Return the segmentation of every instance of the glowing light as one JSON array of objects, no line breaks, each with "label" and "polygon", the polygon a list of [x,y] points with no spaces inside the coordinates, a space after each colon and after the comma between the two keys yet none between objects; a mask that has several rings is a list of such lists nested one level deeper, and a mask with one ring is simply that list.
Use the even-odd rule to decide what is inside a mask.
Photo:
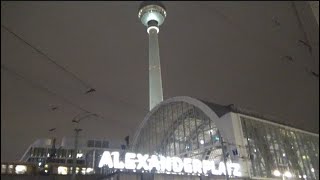
[{"label": "glowing light", "polygon": [[300,175],[297,177],[302,178],[302,176]]},{"label": "glowing light", "polygon": [[155,26],[151,26],[147,28],[148,35],[149,33],[150,35],[150,30],[153,29],[154,29],[158,32],[157,33],[159,32],[159,28]]},{"label": "glowing light", "polygon": [[226,171],[225,166],[223,162],[220,162],[219,164],[219,168],[218,169],[219,175],[223,175],[222,174],[226,175]]},{"label": "glowing light", "polygon": [[193,171],[195,173],[202,173],[202,164],[200,160],[196,159],[192,159]]},{"label": "glowing light", "polygon": [[149,168],[150,172],[154,167],[158,172],[160,169],[160,165],[158,157],[156,155],[152,155],[150,159],[148,160],[149,164]]},{"label": "glowing light", "polygon": [[15,168],[15,173],[18,174],[23,174],[27,171],[27,167],[24,165],[17,165]]},{"label": "glowing light", "polygon": [[214,173],[214,169],[212,169],[214,166],[214,162],[209,161],[207,160],[203,160],[202,164],[203,166],[203,173],[207,174],[206,173],[210,170],[213,172],[211,173]]},{"label": "glowing light", "polygon": [[82,153],[77,153],[76,158],[80,158],[84,155]]},{"label": "glowing light", "polygon": [[136,158],[136,154],[134,153],[126,153],[125,158],[125,168],[128,169],[134,169],[136,168],[136,164],[135,163],[134,158]]},{"label": "glowing light", "polygon": [[234,171],[233,169],[233,175],[236,176],[240,177],[241,175],[242,177],[242,174],[240,170],[240,164],[234,163],[227,163],[228,167],[228,172],[231,172],[233,167]]},{"label": "glowing light", "polygon": [[58,174],[65,175],[69,174],[68,173],[68,171],[67,167],[63,166],[59,166],[58,169]]},{"label": "glowing light", "polygon": [[184,166],[184,171],[187,173],[192,173],[192,166],[191,162],[192,164],[192,159],[190,158],[184,158],[183,162]]},{"label": "glowing light", "polygon": [[147,154],[143,155],[141,154],[137,154],[138,162],[137,168],[136,169],[138,170],[142,168],[145,170],[148,170],[149,168],[147,163],[146,162],[147,158],[148,160],[149,155]]},{"label": "glowing light", "polygon": [[6,171],[7,165],[3,164],[1,166],[1,173],[5,173]]},{"label": "glowing light", "polygon": [[45,170],[45,173],[48,173],[48,170]]},{"label": "glowing light", "polygon": [[183,162],[180,158],[176,157],[172,157],[172,168],[174,172],[181,172],[183,168]]},{"label": "glowing light", "polygon": [[86,168],[82,168],[81,172],[82,174],[86,174]]},{"label": "glowing light", "polygon": [[120,153],[118,152],[112,152],[111,154],[114,158],[113,162],[114,164],[114,168],[121,169],[125,168],[124,167],[124,163],[119,160],[120,159],[119,156],[120,158]]},{"label": "glowing light", "polygon": [[204,145],[202,144],[204,144],[204,140],[200,140],[200,144]]},{"label": "glowing light", "polygon": [[160,165],[161,171],[171,171],[172,169],[171,162],[172,164],[171,158],[169,157],[160,156]]},{"label": "glowing light", "polygon": [[304,159],[306,159],[306,156],[304,155],[301,157]]},{"label": "glowing light", "polygon": [[291,178],[292,176],[292,174],[288,171],[287,170],[284,174],[284,176],[287,176],[285,177]]},{"label": "glowing light", "polygon": [[105,165],[106,165],[110,168],[113,168],[113,163],[111,155],[109,151],[104,151],[104,152],[100,160],[98,168],[99,166],[100,168],[104,166]]},{"label": "glowing light", "polygon": [[314,168],[311,168],[311,172],[315,172]]},{"label": "glowing light", "polygon": [[285,155],[287,154],[283,153],[283,157],[287,156]]},{"label": "glowing light", "polygon": [[93,173],[93,168],[87,168],[86,171],[87,175],[89,173]]},{"label": "glowing light", "polygon": [[[111,168],[119,169],[121,172],[125,169],[136,170],[140,170],[144,173],[155,169],[157,173],[186,174],[184,173],[197,175],[202,174],[206,174],[209,172],[214,175],[226,174],[225,164],[222,162],[219,163],[218,169],[216,169],[216,165],[214,161],[205,160],[201,161],[197,159],[173,157],[165,157],[161,155],[153,155],[149,156],[148,154],[137,154],[128,152],[124,154],[124,162],[120,162],[120,153],[115,151],[110,153],[109,151],[105,151],[102,155],[99,164],[100,168],[104,166]],[[227,166],[229,174],[235,176],[241,176],[240,166],[238,163],[234,163],[228,162]],[[182,172],[183,169],[185,173]]]},{"label": "glowing light", "polygon": [[305,175],[303,175],[303,178],[306,179],[308,177]]},{"label": "glowing light", "polygon": [[274,170],[273,173],[273,175],[279,177],[281,174],[279,170]]}]

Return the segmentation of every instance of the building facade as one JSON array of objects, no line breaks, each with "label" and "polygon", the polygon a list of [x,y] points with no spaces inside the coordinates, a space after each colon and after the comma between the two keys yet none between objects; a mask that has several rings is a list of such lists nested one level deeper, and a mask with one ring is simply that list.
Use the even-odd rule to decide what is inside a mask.
[{"label": "building facade", "polygon": [[[104,139],[90,139],[80,138],[76,155],[76,173],[80,175],[102,175],[107,179],[122,178],[129,179],[159,179],[163,178],[178,179],[223,179],[227,177],[231,179],[319,179],[319,135],[276,123],[272,119],[253,112],[241,109],[234,106],[224,106],[199,100],[191,97],[182,96],[168,99],[160,103],[147,114],[137,130],[129,147],[125,146],[123,142],[111,143]],[[51,139],[39,139],[31,145],[21,159],[22,164],[32,164],[32,169],[37,169],[37,173],[68,175],[72,174],[74,146],[74,138],[64,138],[60,146],[53,148]],[[172,159],[177,159],[184,163],[178,171],[173,168],[161,170],[150,164],[150,159],[155,158],[161,165],[161,156],[171,160],[169,165],[174,167],[176,162]],[[10,172],[15,175],[16,166],[20,165],[18,175],[27,173],[31,170],[25,169],[25,173],[21,169],[21,164],[7,164],[2,163],[2,174]],[[139,160],[132,159],[133,165],[129,168],[127,156],[130,152],[134,157],[143,156],[150,158],[145,160],[145,166],[138,168]],[[198,168],[191,163],[187,171],[186,158],[193,161],[202,162]],[[112,165],[102,158],[106,152],[111,153],[110,158]],[[205,168],[204,162],[210,162],[209,168]]]},{"label": "building facade", "polygon": [[[240,165],[241,176],[251,178],[268,178],[272,179],[280,177],[299,179],[319,179],[319,135],[311,133],[287,126],[275,123],[256,113],[240,109],[233,106],[223,106],[198,100],[190,97],[173,97],[162,102],[149,113],[148,113],[136,134],[133,141],[133,149],[137,152],[141,152],[149,154],[161,154],[167,156],[172,156],[193,158],[201,160],[209,160],[214,161],[217,167],[222,162],[226,162],[227,166],[232,163],[236,163]],[[233,176],[231,171],[228,175]]]},{"label": "building facade", "polygon": [[12,163],[8,162],[2,164],[1,170],[2,174],[59,174],[63,175],[72,174],[73,162],[73,156],[76,155],[75,160],[76,174],[86,175],[99,174],[103,174],[102,169],[98,167],[98,166],[102,153],[107,150],[111,151],[116,150],[120,150],[124,151],[126,147],[125,142],[112,141],[104,139],[79,138],[77,151],[75,151],[75,139],[71,137],[71,138],[64,137],[62,140],[60,145],[54,145],[55,140],[52,138],[45,138],[37,140],[29,146],[21,158],[19,162]]}]

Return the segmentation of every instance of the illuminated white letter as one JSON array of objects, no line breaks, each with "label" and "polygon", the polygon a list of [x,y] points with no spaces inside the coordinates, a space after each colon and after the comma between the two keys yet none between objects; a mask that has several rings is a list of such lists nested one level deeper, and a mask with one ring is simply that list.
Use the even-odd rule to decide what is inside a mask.
[{"label": "illuminated white letter", "polygon": [[149,168],[150,172],[154,167],[158,172],[160,169],[160,165],[158,157],[156,155],[152,155],[150,159],[148,160],[149,164]]},{"label": "illuminated white letter", "polygon": [[113,155],[114,168],[119,169],[123,169],[124,167],[124,163],[120,161],[120,156],[119,152],[112,152],[111,155]]},{"label": "illuminated white letter", "polygon": [[104,166],[105,165],[106,165],[110,168],[113,168],[113,163],[111,155],[109,151],[104,151],[104,152],[100,160],[99,165],[98,167],[100,168]]},{"label": "illuminated white letter", "polygon": [[172,170],[171,159],[172,158],[168,157],[160,156],[160,161],[161,171],[165,172],[166,170],[170,172]]},{"label": "illuminated white letter", "polygon": [[192,173],[192,163],[191,165],[192,159],[190,158],[184,158],[183,161],[184,167],[184,171],[187,173]]},{"label": "illuminated white letter", "polygon": [[136,167],[135,161],[134,158],[136,158],[136,154],[134,153],[126,153],[125,158],[125,168],[128,169],[135,169]]},{"label": "illuminated white letter", "polygon": [[146,162],[149,156],[148,154],[143,155],[141,154],[137,154],[138,162],[138,164],[136,168],[138,170],[142,168],[145,170],[148,170],[149,169],[148,166],[147,162]]},{"label": "illuminated white letter", "polygon": [[200,160],[196,159],[192,159],[193,171],[195,173],[202,173],[202,164]]},{"label": "illuminated white letter", "polygon": [[220,162],[219,165],[219,175],[223,175],[222,174],[226,175],[226,173],[225,164],[222,162]]},{"label": "illuminated white letter", "polygon": [[215,166],[214,161],[203,160],[202,162],[203,172],[205,174],[209,173],[207,172],[211,170],[212,174],[214,174]]},{"label": "illuminated white letter", "polygon": [[176,157],[172,157],[172,168],[174,172],[181,172],[183,168],[183,162],[180,158]]},{"label": "illuminated white letter", "polygon": [[233,175],[236,176],[240,177],[242,175],[240,169],[240,164],[236,163],[232,163],[229,165],[232,169],[233,167]]}]

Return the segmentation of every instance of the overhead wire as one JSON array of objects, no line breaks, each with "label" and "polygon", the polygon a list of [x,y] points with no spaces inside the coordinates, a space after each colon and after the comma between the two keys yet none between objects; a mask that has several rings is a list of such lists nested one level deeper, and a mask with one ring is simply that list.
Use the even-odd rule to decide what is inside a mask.
[{"label": "overhead wire", "polygon": [[[51,95],[52,95],[61,99],[68,104],[82,111],[83,113],[88,114],[95,114],[102,119],[107,119],[100,114],[94,113],[72,102],[65,97],[54,92],[49,89],[50,88],[45,87],[42,85],[35,83],[31,80],[24,77],[24,76],[9,68],[6,65],[2,64],[1,65],[1,70],[4,70],[17,77],[23,80],[28,83],[33,87],[41,90],[46,92]],[[130,104],[124,101],[121,100],[118,102],[129,105],[131,107],[135,107],[135,109],[142,110],[147,110],[144,108],[142,108],[135,105]]]},{"label": "overhead wire", "polygon": [[84,86],[86,90],[85,94],[96,91],[95,90],[95,89],[90,86],[87,82],[85,82],[78,77],[77,75],[70,71],[66,69],[66,68],[59,64],[46,54],[43,52],[38,48],[37,48],[30,43],[28,42],[20,36],[7,27],[2,24],[1,23],[1,27],[18,39],[36,51],[36,52],[45,57],[45,59],[52,63],[53,64],[61,70],[66,73],[69,74],[76,80],[82,84],[82,86]]},{"label": "overhead wire", "polygon": [[[51,58],[40,50],[29,43],[21,37],[15,33],[7,27],[3,25],[1,25],[2,28],[13,35],[21,41],[28,45],[29,46],[37,52],[45,57],[46,57],[47,60],[53,63],[62,70],[70,74],[76,79],[84,85],[87,89],[88,90],[84,93],[86,94],[91,93],[96,91],[95,89],[90,86],[85,82],[79,78],[73,73],[69,71],[57,63]],[[134,104],[132,104],[122,100],[119,100],[120,103],[128,104],[130,106],[137,106]],[[144,108],[138,107],[137,109],[142,110],[140,109],[150,111]]]},{"label": "overhead wire", "polygon": [[68,104],[73,106],[82,111],[86,113],[90,113],[91,112],[87,110],[74,103],[73,103],[66,98],[54,92],[47,88],[35,83],[32,81],[26,78],[22,75],[13,70],[12,70],[3,64],[1,64],[1,69],[6,71],[15,76],[25,81],[31,85],[33,87],[39,89],[48,93],[53,96],[58,97]]},{"label": "overhead wire", "polygon": [[[270,50],[270,52],[275,53],[273,52],[278,52],[278,49],[274,48],[271,44],[267,43],[260,38],[256,36],[254,36],[244,28],[240,25],[231,20],[230,18],[216,8],[212,7],[205,7],[204,10],[209,13],[214,13],[224,20],[230,25],[234,27],[236,33],[241,34],[240,38],[241,37],[250,37],[246,39],[256,44],[257,44],[266,49]],[[311,74],[313,76],[318,78],[319,76],[320,75],[310,69],[309,71],[309,68],[304,66],[304,72]],[[297,19],[298,17],[299,28],[303,31],[304,35],[304,39],[308,40],[304,31],[300,20],[298,15],[296,13]],[[309,43],[308,45],[308,50],[312,55],[312,47],[311,49]],[[284,60],[284,57],[289,57],[288,55],[284,55],[279,57],[281,58],[280,59]],[[294,63],[295,66],[300,69],[300,68],[303,69],[296,63]],[[296,12],[296,10],[293,3],[293,8]],[[296,42],[301,43],[299,40]],[[291,62],[294,62],[292,58]],[[211,10],[213,9],[214,11]]]}]

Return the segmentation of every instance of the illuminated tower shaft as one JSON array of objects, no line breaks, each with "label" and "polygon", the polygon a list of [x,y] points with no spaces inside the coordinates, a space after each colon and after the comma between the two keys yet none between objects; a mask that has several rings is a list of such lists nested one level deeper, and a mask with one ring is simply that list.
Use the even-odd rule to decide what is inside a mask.
[{"label": "illuminated tower shaft", "polygon": [[157,30],[152,28],[149,32],[149,96],[150,94],[149,100],[150,110],[163,100],[163,93],[161,75],[160,57],[159,54],[158,34]]},{"label": "illuminated tower shaft", "polygon": [[163,100],[163,93],[161,76],[160,59],[159,52],[158,37],[159,27],[164,21],[166,16],[166,12],[165,8],[162,3],[155,1],[146,1],[141,4],[139,10],[138,16],[141,21],[143,25],[147,27],[147,31],[149,35],[149,95],[150,111],[158,104]]}]

